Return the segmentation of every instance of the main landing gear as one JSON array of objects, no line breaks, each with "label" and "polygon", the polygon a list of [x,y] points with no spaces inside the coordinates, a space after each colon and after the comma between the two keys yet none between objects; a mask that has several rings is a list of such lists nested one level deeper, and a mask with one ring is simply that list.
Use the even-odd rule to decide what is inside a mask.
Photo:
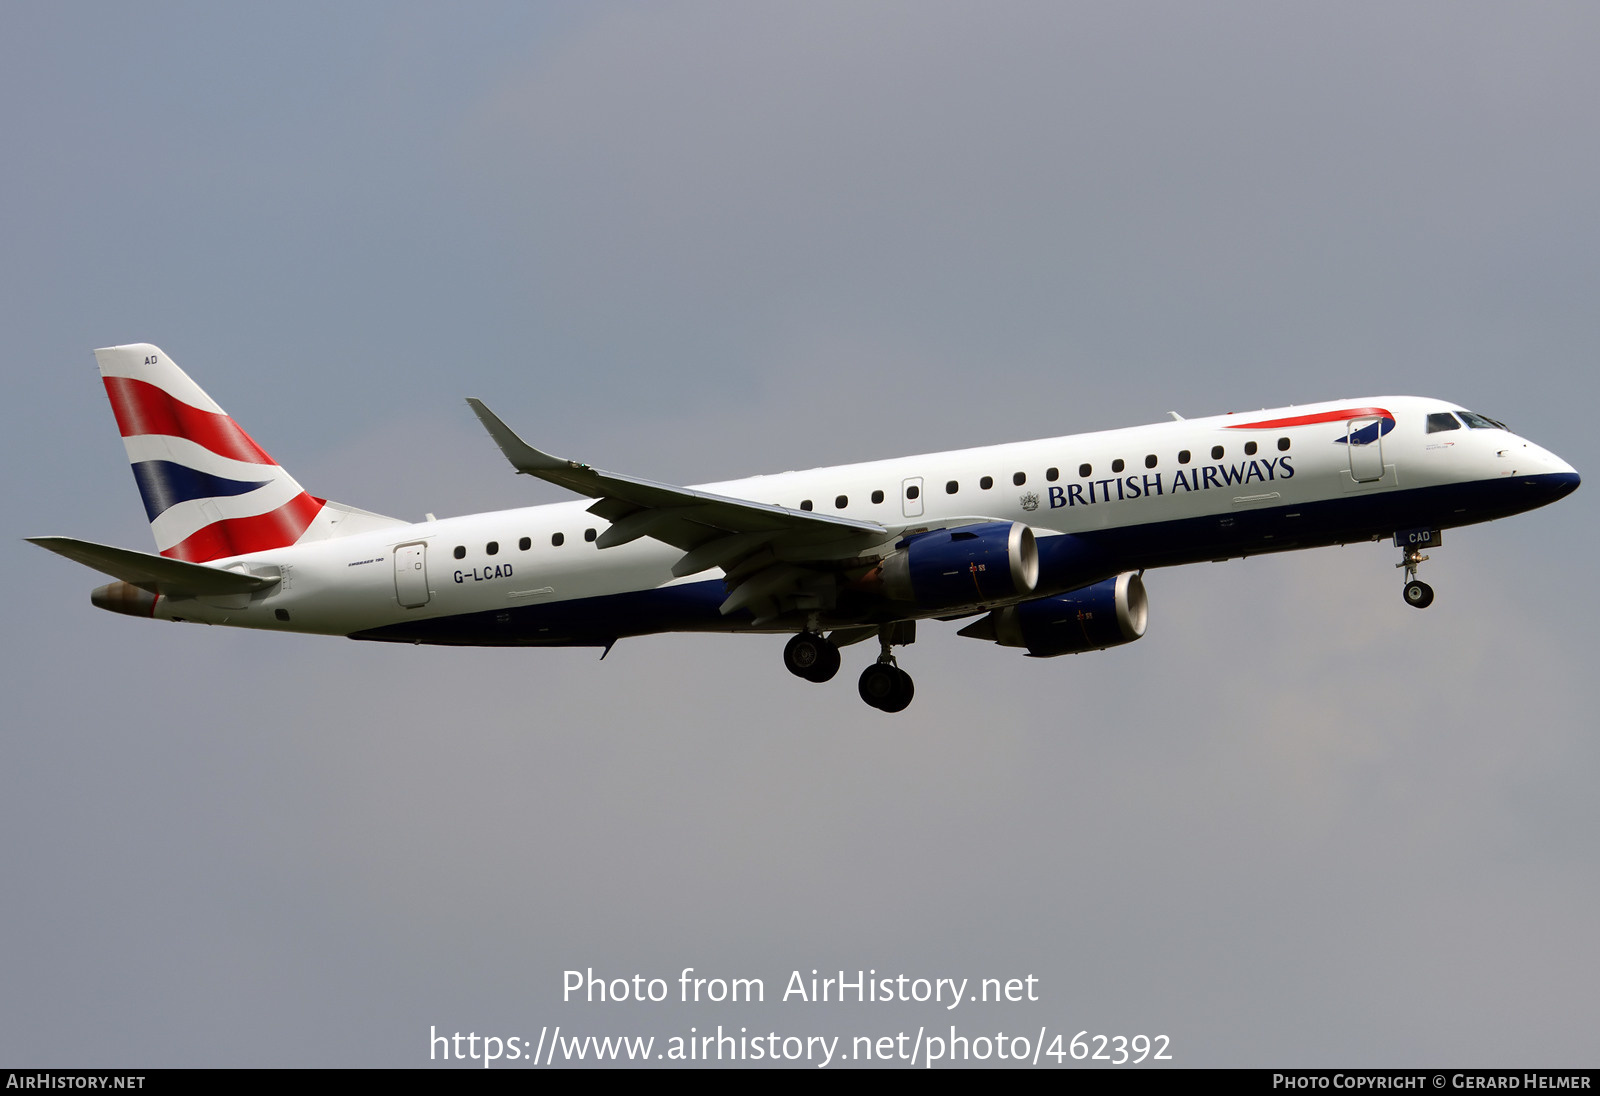
[{"label": "main landing gear", "polygon": [[[858,693],[868,705],[886,712],[900,712],[909,705],[916,691],[910,674],[899,668],[892,653],[892,646],[914,641],[914,622],[902,621],[878,627],[880,654],[876,662],[866,667],[859,678]],[[818,684],[832,679],[840,667],[841,659],[838,644],[815,631],[806,630],[789,639],[784,651],[784,664],[792,674]],[[834,633],[834,637],[846,643],[869,637],[873,632],[869,627],[846,630],[855,634]]]},{"label": "main landing gear", "polygon": [[1420,548],[1415,546],[1403,547],[1403,559],[1396,566],[1405,569],[1406,580],[1403,590],[1403,597],[1407,604],[1420,609],[1431,605],[1435,596],[1433,588],[1416,577],[1419,565],[1430,557],[1421,553]]},{"label": "main landing gear", "polygon": [[837,646],[816,632],[804,631],[792,637],[784,649],[784,664],[790,672],[806,680],[816,683],[826,682],[836,675],[841,663],[841,657]]},{"label": "main landing gear", "polygon": [[858,686],[859,695],[869,705],[880,710],[892,713],[902,711],[910,704],[915,692],[913,678],[895,664],[890,655],[885,654],[879,661],[868,666],[861,674]]}]

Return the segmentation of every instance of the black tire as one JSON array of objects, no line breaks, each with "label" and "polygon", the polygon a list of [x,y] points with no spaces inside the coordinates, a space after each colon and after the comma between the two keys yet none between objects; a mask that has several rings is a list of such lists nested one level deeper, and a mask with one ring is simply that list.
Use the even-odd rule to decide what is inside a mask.
[{"label": "black tire", "polygon": [[861,674],[858,685],[858,692],[864,702],[871,706],[880,710],[890,710],[886,706],[894,701],[900,690],[899,680],[900,671],[895,667],[886,663],[875,663],[868,666]]},{"label": "black tire", "polygon": [[[828,665],[827,649],[833,646],[816,633],[802,632],[792,637],[786,645],[783,656],[785,667],[794,675],[810,680],[827,680],[826,676],[820,679],[811,676],[820,668]],[[837,661],[837,652],[835,648],[833,656]]]},{"label": "black tire", "polygon": [[821,640],[821,648],[822,656],[804,676],[809,681],[819,684],[831,680],[837,673],[841,664],[841,656],[837,646],[826,640]]},{"label": "black tire", "polygon": [[903,711],[912,701],[915,691],[914,683],[909,674],[902,670],[895,668],[897,679],[895,692],[890,701],[882,706],[882,710],[893,713]]},{"label": "black tire", "polygon": [[1405,585],[1403,595],[1407,604],[1420,609],[1425,608],[1432,604],[1435,595],[1432,587],[1420,581],[1413,580]]}]

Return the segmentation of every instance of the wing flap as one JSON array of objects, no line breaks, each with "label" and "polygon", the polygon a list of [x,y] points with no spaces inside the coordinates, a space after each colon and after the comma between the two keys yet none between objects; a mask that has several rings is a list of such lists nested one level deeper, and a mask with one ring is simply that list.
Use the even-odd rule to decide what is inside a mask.
[{"label": "wing flap", "polygon": [[687,552],[672,568],[673,577],[683,578],[716,567],[721,567],[760,549],[769,543],[776,534],[768,532],[753,532],[718,536]]}]

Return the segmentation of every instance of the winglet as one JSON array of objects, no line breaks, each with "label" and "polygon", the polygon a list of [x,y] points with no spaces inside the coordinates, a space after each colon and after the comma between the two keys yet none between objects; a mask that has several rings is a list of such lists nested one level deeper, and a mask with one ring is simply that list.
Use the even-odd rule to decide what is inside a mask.
[{"label": "winglet", "polygon": [[559,470],[582,469],[586,467],[580,463],[561,459],[530,446],[479,400],[468,396],[467,402],[507,459],[520,474],[538,475],[543,472]]}]

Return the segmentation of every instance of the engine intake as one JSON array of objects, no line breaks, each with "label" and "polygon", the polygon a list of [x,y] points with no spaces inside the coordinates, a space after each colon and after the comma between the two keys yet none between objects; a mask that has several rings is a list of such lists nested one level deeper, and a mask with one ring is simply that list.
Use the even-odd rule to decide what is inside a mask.
[{"label": "engine intake", "polygon": [[882,562],[881,571],[884,592],[894,600],[914,603],[923,609],[942,609],[981,604],[1028,594],[1036,587],[1039,574],[1039,559],[1033,531],[1020,523],[994,522],[934,530],[911,538]]},{"label": "engine intake", "polygon": [[958,633],[967,637],[992,640],[1000,645],[1025,648],[1031,657],[1049,657],[1103,649],[1137,640],[1145,633],[1148,614],[1148,599],[1140,576],[1131,572],[1062,595],[1037,599],[993,610],[986,616]]}]

